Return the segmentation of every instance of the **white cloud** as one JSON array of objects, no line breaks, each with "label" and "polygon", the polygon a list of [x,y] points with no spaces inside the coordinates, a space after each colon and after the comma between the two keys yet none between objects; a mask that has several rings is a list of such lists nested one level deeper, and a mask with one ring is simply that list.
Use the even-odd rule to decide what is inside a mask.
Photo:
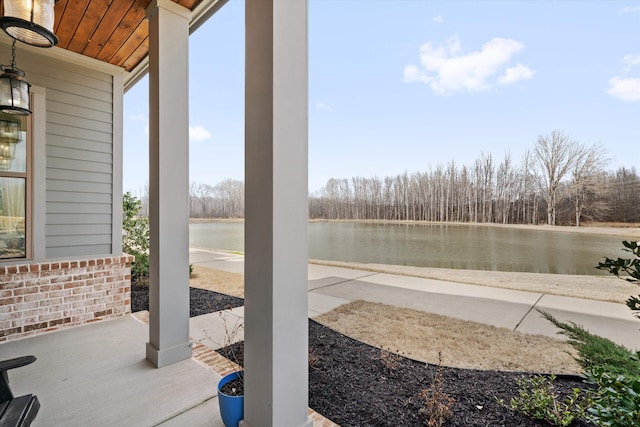
[{"label": "white cloud", "polygon": [[453,36],[439,46],[434,46],[429,41],[419,48],[420,60],[420,66],[412,65],[405,67],[404,74],[404,81],[408,83],[419,82],[429,85],[434,92],[443,95],[459,91],[487,91],[493,87],[495,76],[504,69],[503,84],[508,84],[524,78],[531,78],[534,72],[526,67],[519,65],[507,71],[505,68],[512,56],[524,48],[523,44],[515,40],[502,38],[495,38],[484,44],[479,51],[464,54],[458,36]]},{"label": "white cloud", "polygon": [[632,6],[630,7],[625,7],[619,10],[619,12],[624,14],[627,13],[639,13],[640,11],[640,6]]},{"label": "white cloud", "polygon": [[211,138],[211,135],[207,129],[206,129],[202,126],[189,126],[189,139],[195,141],[199,142],[207,140]]},{"label": "white cloud", "polygon": [[126,117],[129,119],[135,121],[146,122],[148,121],[148,117],[147,116],[140,113],[138,114],[131,114]]},{"label": "white cloud", "polygon": [[624,56],[623,60],[626,65],[623,70],[628,73],[632,68],[633,66],[640,65],[640,55],[635,55],[629,54]]},{"label": "white cloud", "polygon": [[640,55],[628,54],[623,57],[623,62],[625,65],[622,71],[627,75],[623,77],[619,76],[615,76],[608,81],[608,88],[606,92],[610,95],[625,102],[636,102],[640,101],[640,78],[636,77],[629,77],[628,75],[635,66],[640,66]]},{"label": "white cloud", "polygon": [[444,21],[444,19],[442,15],[438,15],[434,17],[433,16],[432,21],[438,24],[442,24]]},{"label": "white cloud", "polygon": [[498,83],[503,85],[507,85],[512,84],[521,80],[527,80],[532,78],[535,73],[536,72],[521,64],[517,64],[515,67],[507,68],[502,76],[498,77]]},{"label": "white cloud", "polygon": [[622,78],[616,76],[609,80],[609,88],[607,93],[625,102],[636,102],[640,101],[640,78]]},{"label": "white cloud", "polygon": [[316,109],[321,110],[325,110],[331,112],[333,111],[333,108],[329,105],[321,102],[317,102],[316,105]]}]

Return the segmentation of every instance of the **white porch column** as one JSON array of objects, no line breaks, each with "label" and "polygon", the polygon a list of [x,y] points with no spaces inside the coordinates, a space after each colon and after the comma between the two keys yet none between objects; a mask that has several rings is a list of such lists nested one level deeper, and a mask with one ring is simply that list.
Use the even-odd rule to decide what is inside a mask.
[{"label": "white porch column", "polygon": [[299,427],[312,425],[307,416],[308,398],[307,229],[308,209],[307,135],[308,131],[307,24],[307,0],[246,0],[245,165],[245,406],[243,426]]},{"label": "white porch column", "polygon": [[188,44],[190,11],[169,0],[153,0],[147,10],[149,25],[149,150],[150,228],[149,341],[146,348],[146,357],[158,368],[192,357],[189,339],[189,317],[188,198]]}]

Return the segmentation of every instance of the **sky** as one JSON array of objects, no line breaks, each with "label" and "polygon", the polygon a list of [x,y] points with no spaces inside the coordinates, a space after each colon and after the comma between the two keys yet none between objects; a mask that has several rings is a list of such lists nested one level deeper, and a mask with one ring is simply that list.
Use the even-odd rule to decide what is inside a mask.
[{"label": "sky", "polygon": [[[472,165],[484,152],[499,162],[508,153],[517,164],[528,149],[532,149],[538,137],[558,130],[585,146],[600,145],[610,158],[609,171],[622,166],[640,168],[640,1],[572,0],[543,1],[533,0],[490,1],[476,0],[309,0],[309,192],[319,191],[330,178],[379,177],[426,171],[440,164]],[[244,180],[244,1],[231,0],[190,37],[190,182],[214,185],[226,178]],[[148,179],[148,83],[146,77],[126,93],[124,109],[124,190],[140,194]]]}]

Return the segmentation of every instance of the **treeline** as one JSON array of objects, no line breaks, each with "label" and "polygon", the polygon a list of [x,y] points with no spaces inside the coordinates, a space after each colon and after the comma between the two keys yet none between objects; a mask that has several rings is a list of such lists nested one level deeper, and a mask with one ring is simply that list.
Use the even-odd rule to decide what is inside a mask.
[{"label": "treeline", "polygon": [[[244,218],[244,182],[231,179],[226,179],[215,185],[204,184],[192,182],[189,189],[189,214],[191,218],[217,218],[221,219]],[[143,216],[149,216],[149,189],[147,184],[140,192],[139,198],[141,202],[140,214]]]},{"label": "treeline", "polygon": [[490,154],[484,154],[471,165],[457,165],[454,161],[431,168],[427,171],[382,178],[331,179],[323,189],[310,199],[310,218],[498,223],[507,224],[559,224],[579,226],[582,221],[628,222],[640,222],[640,179],[635,169],[620,168],[613,173],[604,169],[609,161],[606,152],[599,146],[584,146],[558,130],[539,136],[532,149],[528,150],[517,165],[508,152],[499,162]]},{"label": "treeline", "polygon": [[231,179],[226,179],[221,182],[213,186],[206,184],[200,184],[192,182],[190,186],[190,217],[195,218],[244,218],[244,182]]},{"label": "treeline", "polygon": [[[504,161],[496,166],[490,156],[483,156],[482,160],[471,166],[459,166],[452,162],[444,166],[436,166],[428,171],[382,178],[376,177],[369,178],[331,179],[323,189],[310,197],[310,218],[327,219],[399,220],[457,222],[487,222],[509,224],[535,224],[548,223],[547,202],[536,187],[535,180],[527,176],[523,168],[510,168]],[[640,178],[635,170],[622,167],[616,171],[600,173],[596,178],[597,189],[585,195],[584,207],[580,215],[580,221],[640,222]],[[571,197],[571,182],[564,182],[560,184],[556,223],[563,225],[576,225],[575,205]]]},{"label": "treeline", "polygon": [[[517,224],[548,224],[579,225],[583,221],[640,223],[640,178],[635,168],[621,167],[614,171],[604,169],[608,162],[606,153],[599,146],[585,147],[559,131],[538,138],[533,148],[516,164],[508,153],[499,161],[490,154],[483,154],[471,165],[459,165],[455,161],[433,167],[424,172],[408,173],[385,177],[330,179],[324,188],[309,195],[309,216],[313,219],[370,220],[396,220]],[[194,218],[244,218],[244,182],[227,179],[215,185],[192,183],[190,187],[190,216]],[[147,213],[148,192],[146,188],[141,195],[143,215]]]}]

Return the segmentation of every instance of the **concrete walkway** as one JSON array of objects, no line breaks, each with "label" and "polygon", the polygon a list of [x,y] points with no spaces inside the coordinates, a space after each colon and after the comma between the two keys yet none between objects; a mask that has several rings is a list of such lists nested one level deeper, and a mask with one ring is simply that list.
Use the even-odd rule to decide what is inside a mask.
[{"label": "concrete walkway", "polygon": [[[581,325],[592,332],[634,349],[640,348],[640,320],[634,318],[631,311],[623,304],[488,287],[343,268],[309,264],[309,317],[324,313],[350,301],[363,300],[382,303],[424,311],[506,328],[520,332],[558,337],[557,329],[541,316],[537,310],[547,311],[562,321],[571,321]],[[190,260],[195,265],[243,274],[244,256],[226,252],[197,249],[190,249]]]}]

